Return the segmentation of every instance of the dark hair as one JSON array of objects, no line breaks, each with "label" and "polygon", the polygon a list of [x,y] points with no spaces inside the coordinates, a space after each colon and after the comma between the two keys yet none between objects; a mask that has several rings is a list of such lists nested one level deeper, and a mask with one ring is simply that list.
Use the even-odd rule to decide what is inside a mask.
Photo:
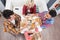
[{"label": "dark hair", "polygon": [[56,10],[51,9],[49,12],[49,14],[52,16],[50,17],[55,17],[57,14]]},{"label": "dark hair", "polygon": [[1,18],[1,13],[0,16]]},{"label": "dark hair", "polygon": [[4,10],[2,13],[3,17],[7,19],[9,19],[11,15],[15,14],[14,13],[13,11],[9,10]]}]

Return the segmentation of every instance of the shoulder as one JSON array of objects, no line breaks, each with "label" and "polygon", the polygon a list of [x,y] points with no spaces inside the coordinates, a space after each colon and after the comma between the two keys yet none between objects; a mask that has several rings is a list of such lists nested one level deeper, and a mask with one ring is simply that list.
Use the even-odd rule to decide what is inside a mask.
[{"label": "shoulder", "polygon": [[21,16],[20,16],[16,14],[14,14],[16,19],[21,19]]},{"label": "shoulder", "polygon": [[17,17],[21,17],[17,14],[14,14],[16,18]]},{"label": "shoulder", "polygon": [[27,5],[22,6],[26,8],[27,8]]}]

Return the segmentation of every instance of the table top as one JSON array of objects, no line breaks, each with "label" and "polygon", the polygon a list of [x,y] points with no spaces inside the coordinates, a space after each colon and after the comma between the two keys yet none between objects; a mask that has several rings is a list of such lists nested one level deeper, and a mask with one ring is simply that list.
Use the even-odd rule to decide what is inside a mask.
[{"label": "table top", "polygon": [[40,17],[39,17],[35,14],[31,14],[29,15],[24,16],[23,15],[24,19],[21,19],[20,25],[21,29],[20,27],[21,31],[21,33],[25,33],[23,32],[28,31],[35,32],[35,28],[40,27],[40,26],[42,23]]}]

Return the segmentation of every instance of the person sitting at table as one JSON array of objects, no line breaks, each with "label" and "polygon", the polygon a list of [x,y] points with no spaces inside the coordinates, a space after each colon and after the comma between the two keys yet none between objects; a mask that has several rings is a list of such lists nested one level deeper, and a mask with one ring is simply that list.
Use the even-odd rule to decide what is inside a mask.
[{"label": "person sitting at table", "polygon": [[29,13],[30,14],[34,13],[35,15],[36,11],[36,5],[34,4],[34,0],[28,0],[27,2],[23,7],[23,15],[27,15]]},{"label": "person sitting at table", "polygon": [[4,10],[2,13],[2,14],[5,19],[3,25],[4,23],[4,32],[8,32],[12,34],[19,34],[20,30],[20,25],[21,17],[13,12],[14,11],[8,10]]},{"label": "person sitting at table", "polygon": [[39,17],[41,17],[42,23],[41,27],[44,28],[48,27],[54,23],[54,17],[58,16],[57,15],[57,14],[56,10],[52,9],[47,12],[43,12],[38,14]]}]

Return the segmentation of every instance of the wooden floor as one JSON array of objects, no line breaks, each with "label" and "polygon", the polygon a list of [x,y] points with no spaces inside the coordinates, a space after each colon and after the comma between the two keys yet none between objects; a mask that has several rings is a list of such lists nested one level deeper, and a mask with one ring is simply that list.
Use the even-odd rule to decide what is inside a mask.
[{"label": "wooden floor", "polygon": [[[48,28],[43,30],[41,34],[42,36],[42,40],[60,40],[60,15],[55,18],[55,22],[52,26]],[[25,40],[23,35],[22,34],[17,36],[14,36],[8,33],[4,33],[2,29],[3,29],[3,24],[2,26],[3,20],[0,19],[0,40]]]}]

